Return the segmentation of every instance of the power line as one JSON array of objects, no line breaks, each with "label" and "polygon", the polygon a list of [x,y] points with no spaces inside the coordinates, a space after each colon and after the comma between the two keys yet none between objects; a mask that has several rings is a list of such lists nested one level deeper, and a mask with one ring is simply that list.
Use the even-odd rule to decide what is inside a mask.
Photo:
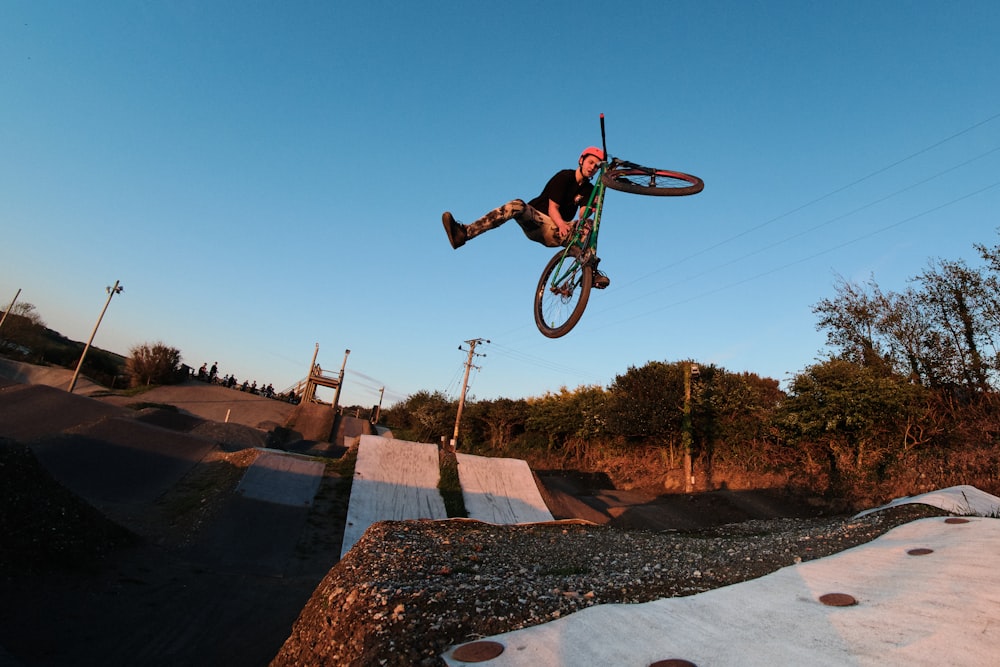
[{"label": "power line", "polygon": [[[835,216],[813,226],[717,265],[697,273],[686,274],[679,280],[625,301],[619,302],[607,308],[603,312],[623,307],[638,300],[646,298],[652,294],[670,289],[704,276],[712,274],[723,268],[733,265],[795,239],[802,237],[868,209],[899,195],[919,187],[944,175],[1000,151],[1000,147],[996,147],[963,162],[938,172],[926,178],[855,208],[849,211]],[[946,203],[936,208],[925,211],[927,213],[947,206],[982,191],[978,191]],[[923,215],[923,213],[900,222],[884,227],[882,231],[892,228]],[[625,287],[641,281],[641,277],[622,286]],[[835,249],[842,246],[834,246]]]},{"label": "power line", "polygon": [[[641,281],[652,275],[677,266],[687,261],[703,255],[759,230],[858,185],[945,144],[999,118],[999,112],[964,129],[954,133],[907,156],[875,170],[857,179],[752,227],[748,228],[737,234],[675,261],[637,279],[633,282]],[[626,283],[624,287],[633,283]],[[987,154],[994,152],[990,150]]]},{"label": "power line", "polygon": [[[632,318],[624,319],[618,318],[613,324],[634,320],[674,307],[697,300],[709,295],[724,291],[737,286],[812,260],[889,230],[983,193],[1000,186],[1000,180],[989,185],[961,196],[939,205],[902,219],[823,250],[759,273],[752,276],[731,282],[713,289],[704,291],[698,295],[688,297],[654,309],[648,309]],[[613,326],[609,323],[603,327]]]}]

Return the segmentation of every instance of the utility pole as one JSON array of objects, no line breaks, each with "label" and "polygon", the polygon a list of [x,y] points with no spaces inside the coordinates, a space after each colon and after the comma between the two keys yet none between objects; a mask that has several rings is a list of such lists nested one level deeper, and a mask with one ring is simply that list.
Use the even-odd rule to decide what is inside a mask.
[{"label": "utility pole", "polygon": [[0,318],[0,327],[1,329],[4,322],[11,311],[21,292],[21,289],[19,288],[7,309],[5,311],[2,318]]},{"label": "utility pole", "polygon": [[[480,338],[464,341],[469,345],[468,356],[465,366],[462,389],[459,402],[453,436],[450,442],[449,450],[453,452],[456,451],[459,434],[459,430],[460,422],[464,406],[470,372],[473,367],[472,361],[475,354],[476,345],[484,342],[488,344],[491,341]],[[458,349],[463,350],[460,344]],[[477,356],[486,356],[484,353]]]},{"label": "utility pole", "polygon": [[371,424],[377,424],[380,418],[382,402],[383,400],[385,387],[384,386],[379,389],[380,396],[379,401],[374,413],[371,418]]},{"label": "utility pole", "polygon": [[122,292],[123,288],[117,279],[113,287],[106,287],[108,294],[107,300],[92,331],[89,339],[84,349],[76,369],[68,387],[68,392],[72,393],[75,387],[85,358],[94,338],[105,313],[114,295]]},{"label": "utility pole", "polygon": [[682,416],[682,441],[684,448],[684,459],[685,493],[693,492],[694,481],[692,455],[693,441],[691,409],[691,401],[692,379],[698,377],[700,373],[699,365],[689,362],[685,367],[684,376],[684,402]]}]

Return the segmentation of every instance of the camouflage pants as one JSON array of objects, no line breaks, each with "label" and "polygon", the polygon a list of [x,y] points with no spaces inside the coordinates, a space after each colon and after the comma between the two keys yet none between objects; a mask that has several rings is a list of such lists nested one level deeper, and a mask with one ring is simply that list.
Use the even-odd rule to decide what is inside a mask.
[{"label": "camouflage pants", "polygon": [[498,227],[512,219],[517,221],[525,235],[530,239],[549,247],[558,247],[563,245],[567,239],[561,235],[558,226],[549,216],[537,210],[518,198],[493,210],[466,226],[467,235],[470,239],[487,231]]}]

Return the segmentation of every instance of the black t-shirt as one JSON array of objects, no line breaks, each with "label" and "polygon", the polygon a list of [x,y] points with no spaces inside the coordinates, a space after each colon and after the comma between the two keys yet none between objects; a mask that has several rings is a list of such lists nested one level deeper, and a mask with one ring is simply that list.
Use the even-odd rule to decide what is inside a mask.
[{"label": "black t-shirt", "polygon": [[576,181],[576,170],[566,169],[558,172],[550,179],[539,196],[530,201],[529,205],[548,216],[549,200],[556,202],[563,220],[568,221],[575,219],[578,209],[587,203],[593,189],[593,184],[586,180],[578,185]]}]

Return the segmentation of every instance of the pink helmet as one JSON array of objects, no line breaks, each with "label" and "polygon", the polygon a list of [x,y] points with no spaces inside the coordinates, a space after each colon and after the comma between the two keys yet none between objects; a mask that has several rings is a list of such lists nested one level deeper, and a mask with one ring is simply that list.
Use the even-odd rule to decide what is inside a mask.
[{"label": "pink helmet", "polygon": [[593,155],[599,160],[603,161],[605,159],[604,152],[601,148],[591,146],[584,149],[581,154],[579,159],[581,162],[589,155]]}]

